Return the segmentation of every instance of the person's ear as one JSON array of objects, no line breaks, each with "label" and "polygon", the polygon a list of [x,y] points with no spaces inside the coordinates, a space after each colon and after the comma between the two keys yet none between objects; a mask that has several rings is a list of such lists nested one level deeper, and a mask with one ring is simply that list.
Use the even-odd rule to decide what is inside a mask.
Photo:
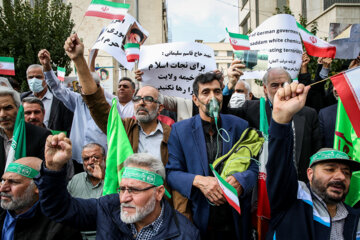
[{"label": "person's ear", "polygon": [[194,93],[192,96],[192,99],[196,106],[199,107],[200,104],[198,99],[196,95]]},{"label": "person's ear", "polygon": [[312,181],[314,173],[314,170],[312,168],[308,168],[307,171],[307,177],[309,181],[310,185],[312,185]]},{"label": "person's ear", "polygon": [[161,201],[165,193],[165,187],[162,185],[156,188],[156,196],[155,196],[157,201]]}]

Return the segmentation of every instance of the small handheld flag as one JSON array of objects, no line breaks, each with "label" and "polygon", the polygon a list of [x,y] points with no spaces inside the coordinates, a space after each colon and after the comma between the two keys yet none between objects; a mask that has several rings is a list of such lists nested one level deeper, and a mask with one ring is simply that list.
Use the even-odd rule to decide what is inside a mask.
[{"label": "small handheld flag", "polygon": [[128,63],[129,62],[134,62],[139,60],[140,50],[140,45],[137,43],[128,43],[124,45],[124,47]]},{"label": "small handheld flag", "polygon": [[0,57],[0,75],[15,75],[14,58],[10,57]]},{"label": "small handheld flag", "polygon": [[65,79],[65,74],[66,70],[65,68],[57,67],[57,76],[60,81],[64,81]]},{"label": "small handheld flag", "polygon": [[110,19],[116,19],[123,20],[130,6],[129,4],[112,2],[111,1],[99,0],[92,0],[85,14],[85,16],[90,16],[103,18]]},{"label": "small handheld flag", "polygon": [[234,50],[250,50],[249,36],[241,34],[233,33],[229,32],[227,28],[226,29],[226,30],[229,36],[230,43],[232,46]]}]

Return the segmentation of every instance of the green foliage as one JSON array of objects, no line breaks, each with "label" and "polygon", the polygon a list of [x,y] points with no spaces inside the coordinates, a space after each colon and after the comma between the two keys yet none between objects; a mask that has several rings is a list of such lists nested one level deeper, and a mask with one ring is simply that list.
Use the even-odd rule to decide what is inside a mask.
[{"label": "green foliage", "polygon": [[30,65],[38,62],[37,53],[42,49],[49,49],[53,63],[53,67],[59,66],[67,68],[67,73],[71,73],[70,60],[67,56],[63,48],[64,43],[66,39],[70,34],[74,26],[74,22],[70,17],[72,8],[70,4],[66,4],[61,0],[34,0],[32,5],[30,1],[22,0],[3,0],[3,8],[0,8],[0,56],[7,56],[15,58],[15,77],[19,82],[23,91],[28,89],[26,78],[26,68]]}]

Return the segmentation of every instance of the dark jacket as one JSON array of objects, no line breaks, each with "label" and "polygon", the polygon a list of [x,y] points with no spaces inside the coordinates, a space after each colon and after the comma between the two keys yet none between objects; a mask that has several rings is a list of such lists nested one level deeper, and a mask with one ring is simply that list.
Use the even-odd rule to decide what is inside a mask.
[{"label": "dark jacket", "polygon": [[[70,132],[72,124],[73,116],[73,112],[66,108],[64,104],[54,96],[53,97],[53,101],[52,101],[48,125],[47,127],[52,130],[61,131],[65,131],[67,132],[67,136],[70,136]],[[34,97],[33,93],[31,91],[27,92],[21,93],[21,99],[31,96]],[[50,91],[49,87],[47,91]]]},{"label": "dark jacket", "polygon": [[319,113],[319,122],[320,130],[322,134],[322,147],[333,148],[334,146],[335,127],[336,123],[337,109],[338,104],[334,104],[330,106],[322,109],[321,109]]},{"label": "dark jacket", "polygon": [[[82,239],[81,235],[79,231],[59,223],[52,221],[41,212],[40,205],[38,204],[35,211],[35,215],[30,218],[19,218],[16,222],[14,234],[14,240],[80,240]],[[3,211],[0,215],[0,225],[2,230],[7,211]]]},{"label": "dark jacket", "polygon": [[[293,153],[293,136],[291,124],[278,124],[272,120],[269,131],[269,155],[268,162],[266,166],[267,173],[267,177],[266,181],[271,211],[271,219],[267,239],[315,240],[324,239],[329,239],[331,231],[331,218],[327,210],[323,204],[314,204],[315,198],[308,185],[303,182],[297,181],[297,176],[292,159]],[[360,234],[359,217],[359,211],[352,208],[344,204],[349,213],[345,221],[343,234],[345,239],[355,239]]]},{"label": "dark jacket", "polygon": [[[96,230],[97,234],[97,239],[102,239],[106,240],[113,239],[118,239],[131,240],[133,237],[130,228],[120,220],[120,202],[118,194],[113,194],[102,197],[98,199],[84,199],[72,198],[67,191],[64,179],[65,175],[65,170],[58,172],[49,171],[42,165],[40,172],[40,176],[34,179],[40,192],[40,202],[43,213],[53,220],[67,224],[82,231],[92,231]],[[185,217],[171,208],[168,202],[163,200],[162,203],[164,206],[164,218],[163,223],[155,239],[179,239],[186,240],[199,239],[199,232],[191,222]]]},{"label": "dark jacket", "polygon": [[[295,115],[293,119],[294,122],[296,142],[295,143],[296,147],[295,152],[296,157],[295,162],[296,160],[299,176],[299,180],[307,182],[306,170],[309,164],[309,159],[315,152],[321,148],[322,140],[321,134],[319,128],[319,123],[317,114],[315,110],[309,107],[305,107]],[[250,127],[255,127],[253,128],[259,129],[260,121],[260,101],[253,100],[249,101],[246,101],[242,107],[234,109],[229,109],[229,113],[236,115],[248,121]],[[272,110],[270,106],[268,101],[266,101],[266,112],[268,123],[270,124],[272,114]]]},{"label": "dark jacket", "polygon": [[[50,135],[51,135],[51,132],[44,128],[39,127],[28,123],[25,123],[26,133],[26,155],[28,156],[37,157],[43,160],[44,160],[44,154],[46,138]],[[0,136],[0,171],[1,177],[3,173],[4,173],[6,161],[5,155],[5,151],[4,147],[3,142],[4,139]]]}]

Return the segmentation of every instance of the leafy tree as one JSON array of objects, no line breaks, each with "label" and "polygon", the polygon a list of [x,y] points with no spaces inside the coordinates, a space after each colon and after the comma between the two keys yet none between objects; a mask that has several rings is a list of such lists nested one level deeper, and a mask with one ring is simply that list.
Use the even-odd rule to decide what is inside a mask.
[{"label": "leafy tree", "polygon": [[3,6],[0,10],[0,56],[10,56],[15,58],[15,68],[16,78],[19,82],[23,91],[28,89],[26,78],[26,70],[29,65],[38,63],[37,55],[39,50],[46,48],[50,51],[53,63],[53,67],[59,66],[66,67],[67,73],[71,73],[70,60],[66,55],[63,46],[66,39],[70,34],[74,26],[74,22],[71,18],[71,4],[66,4],[61,0],[35,0],[31,1],[25,0],[3,0]]}]

